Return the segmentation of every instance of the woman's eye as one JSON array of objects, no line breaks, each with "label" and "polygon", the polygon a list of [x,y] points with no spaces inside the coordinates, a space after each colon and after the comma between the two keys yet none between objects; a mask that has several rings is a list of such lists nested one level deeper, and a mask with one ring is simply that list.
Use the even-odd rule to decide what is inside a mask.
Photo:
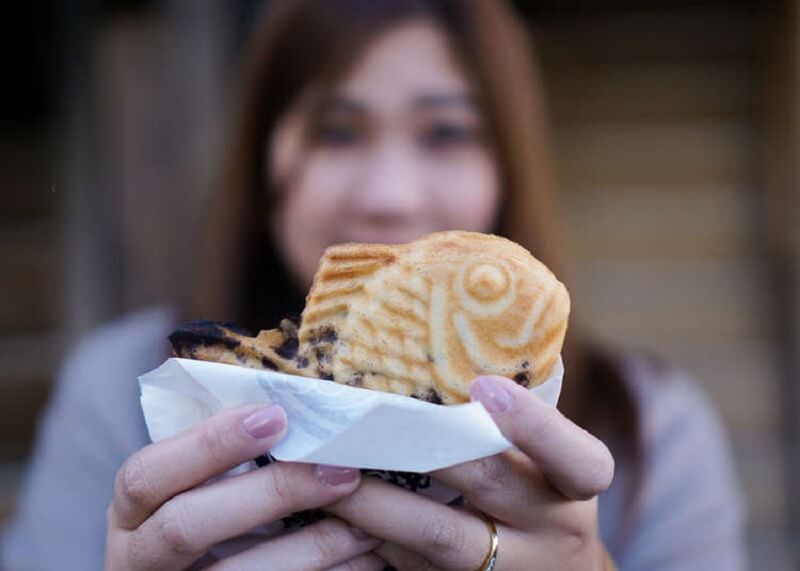
[{"label": "woman's eye", "polygon": [[361,132],[355,127],[351,125],[341,124],[320,124],[314,129],[313,136],[314,142],[318,144],[330,146],[341,147],[357,144],[361,139]]},{"label": "woman's eye", "polygon": [[428,147],[435,150],[440,149],[444,150],[452,147],[456,147],[463,144],[475,142],[479,139],[479,130],[471,126],[441,123],[432,125],[423,130],[422,137],[423,144]]}]

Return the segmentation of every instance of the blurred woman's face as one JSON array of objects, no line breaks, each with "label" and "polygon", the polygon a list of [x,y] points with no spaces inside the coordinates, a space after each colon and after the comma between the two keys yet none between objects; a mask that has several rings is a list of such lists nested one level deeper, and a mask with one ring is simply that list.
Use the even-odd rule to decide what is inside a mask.
[{"label": "blurred woman's face", "polygon": [[489,231],[498,206],[499,186],[498,168],[486,136],[486,125],[475,99],[475,91],[451,53],[445,36],[432,24],[416,22],[396,27],[377,39],[339,85],[325,98],[313,116],[298,103],[277,129],[269,158],[276,181],[286,192],[274,223],[278,241],[293,274],[306,285],[310,284],[324,247],[337,242],[406,242],[429,232],[453,229]]}]

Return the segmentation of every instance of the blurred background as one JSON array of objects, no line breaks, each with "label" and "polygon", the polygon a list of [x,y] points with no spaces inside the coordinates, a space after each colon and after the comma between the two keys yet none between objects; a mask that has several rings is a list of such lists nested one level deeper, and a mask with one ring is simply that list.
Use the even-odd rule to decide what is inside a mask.
[{"label": "blurred background", "polygon": [[[796,541],[800,516],[800,350],[800,180],[797,126],[800,119],[798,1],[551,0],[516,3],[532,29],[543,62],[561,190],[571,245],[576,299],[586,323],[605,339],[658,356],[695,376],[719,407],[730,432],[749,507],[749,545],[754,569],[797,569]],[[183,287],[195,223],[212,182],[242,44],[263,2],[236,0],[50,0],[18,6],[0,24],[3,87],[0,91],[0,493],[0,524],[11,508],[37,422],[61,358],[81,334],[123,312],[173,299]]]}]

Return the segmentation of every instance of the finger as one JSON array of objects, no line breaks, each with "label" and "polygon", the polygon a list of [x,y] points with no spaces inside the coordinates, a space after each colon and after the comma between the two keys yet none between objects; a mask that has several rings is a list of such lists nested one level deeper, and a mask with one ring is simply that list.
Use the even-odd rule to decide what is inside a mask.
[{"label": "finger", "polygon": [[255,405],[225,411],[201,424],[165,440],[145,447],[129,457],[118,472],[115,480],[111,514],[114,525],[131,530],[137,527],[164,502],[180,492],[192,488],[229,469],[265,453],[284,436],[286,427],[286,414],[278,405]]},{"label": "finger", "polygon": [[[266,542],[232,557],[221,560],[209,568],[214,571],[243,571],[264,569],[267,561],[270,571],[292,570],[301,569],[311,571],[326,569],[355,559],[379,546],[382,541],[367,535],[337,518],[328,518],[317,523],[305,527],[293,533]],[[370,569],[359,562],[360,567],[343,567],[343,569]]]},{"label": "finger", "polygon": [[481,402],[494,419],[503,434],[536,463],[548,479],[562,494],[571,499],[581,500],[593,497],[607,489],[613,477],[614,463],[610,452],[602,442],[564,417],[556,408],[550,406],[528,390],[503,377],[486,376],[475,379],[471,384],[470,393],[473,400]]},{"label": "finger", "polygon": [[329,568],[328,571],[384,571],[388,565],[387,561],[383,559],[375,553],[367,553],[340,564]]},{"label": "finger", "polygon": [[494,518],[516,527],[526,527],[541,517],[541,511],[535,508],[553,500],[563,501],[563,496],[553,488],[530,458],[520,451],[512,449],[496,455],[458,465],[431,473],[434,478],[461,492],[471,506],[482,512],[489,514]]},{"label": "finger", "polygon": [[439,568],[423,557],[409,550],[392,543],[386,542],[379,547],[376,551],[392,568],[398,571],[439,571]]},{"label": "finger", "polygon": [[436,565],[448,569],[475,569],[484,560],[488,547],[489,539],[486,526],[478,517],[461,510],[437,503],[418,495],[383,482],[366,478],[354,493],[325,508],[369,534],[397,544],[421,555]]},{"label": "finger", "polygon": [[265,468],[253,471],[179,494],[164,504],[136,530],[132,533],[128,543],[130,558],[138,564],[137,568],[179,568],[194,561],[213,545],[242,534],[262,524],[274,521],[291,513],[319,507],[330,503],[353,491],[358,485],[360,478],[359,470],[288,463],[275,463]]}]

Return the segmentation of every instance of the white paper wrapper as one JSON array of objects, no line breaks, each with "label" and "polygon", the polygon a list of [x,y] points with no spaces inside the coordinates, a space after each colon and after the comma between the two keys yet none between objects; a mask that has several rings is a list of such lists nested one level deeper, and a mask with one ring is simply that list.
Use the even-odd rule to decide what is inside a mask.
[{"label": "white paper wrapper", "polygon": [[[481,404],[475,403],[441,406],[402,396],[347,386],[332,382],[209,362],[172,358],[156,369],[140,377],[141,403],[151,439],[156,442],[205,420],[225,409],[259,402],[280,404],[287,412],[288,430],[285,439],[270,451],[274,458],[284,461],[319,463],[359,468],[424,473],[495,454],[511,447]],[[560,357],[549,380],[530,390],[555,407],[560,393],[564,369]]]}]

